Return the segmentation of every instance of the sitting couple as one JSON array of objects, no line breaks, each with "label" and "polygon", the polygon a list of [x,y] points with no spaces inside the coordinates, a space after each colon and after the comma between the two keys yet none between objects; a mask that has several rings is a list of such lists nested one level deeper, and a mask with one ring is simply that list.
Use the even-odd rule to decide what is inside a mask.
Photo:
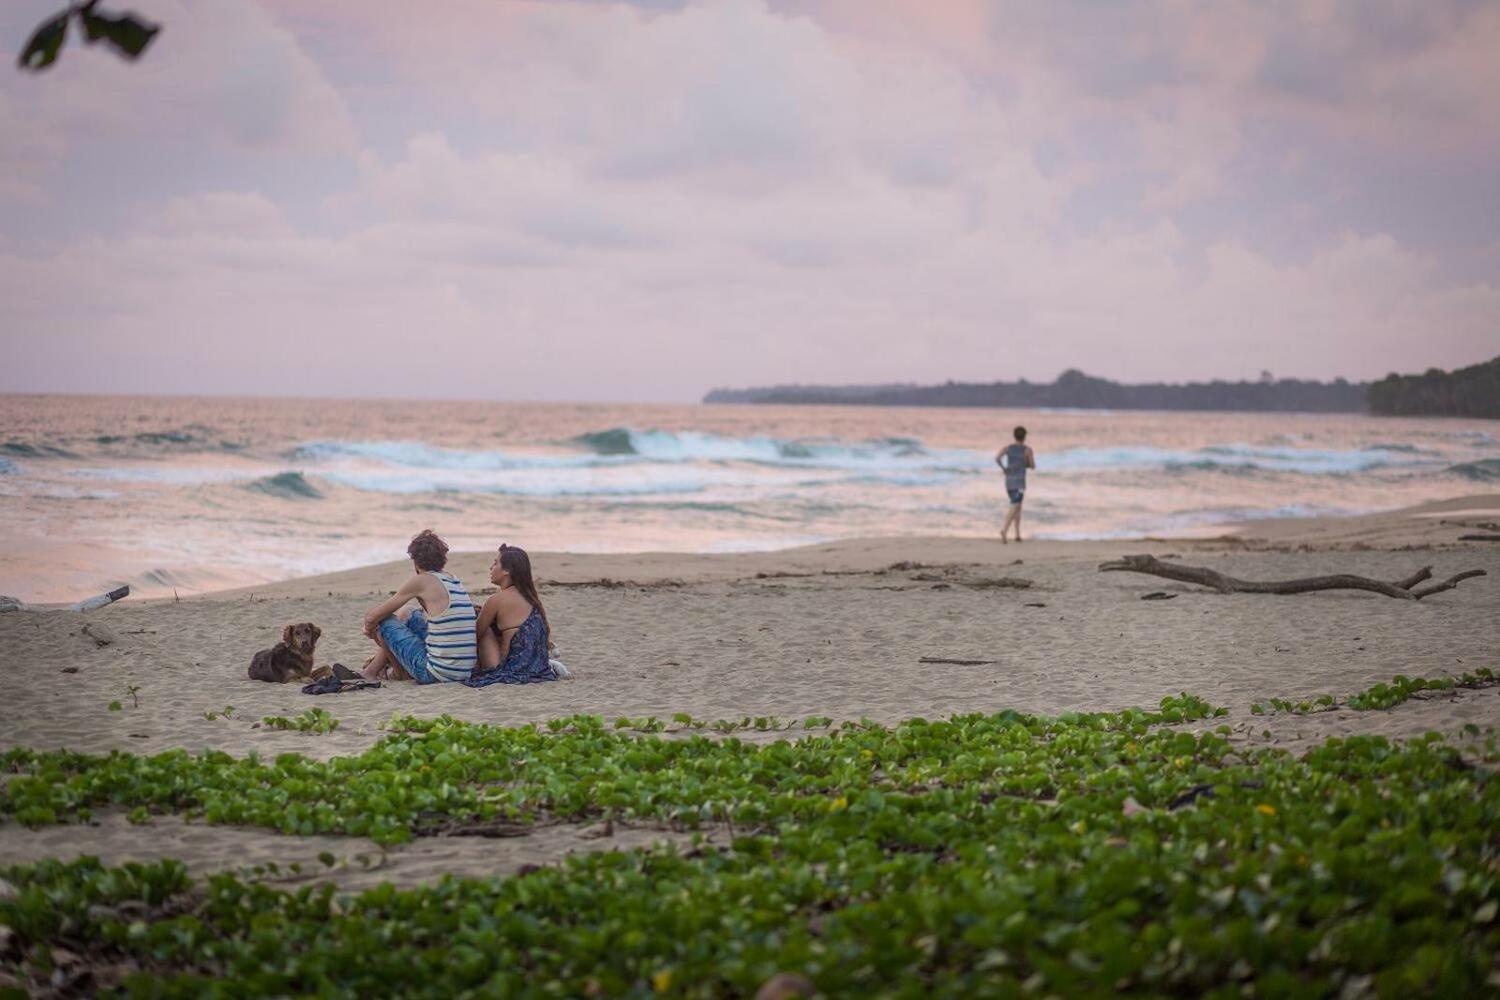
[{"label": "sitting couple", "polygon": [[[466,589],[459,579],[444,572],[449,547],[432,530],[424,530],[413,538],[407,550],[416,573],[390,598],[365,615],[364,632],[380,647],[362,669],[368,679],[411,679],[420,684],[455,682],[478,688],[498,683],[515,684],[554,680],[563,675],[549,662],[549,626],[533,580],[529,557],[522,549],[502,544],[490,570],[490,580],[499,588],[477,613]],[[415,599],[420,608],[405,607]]]}]

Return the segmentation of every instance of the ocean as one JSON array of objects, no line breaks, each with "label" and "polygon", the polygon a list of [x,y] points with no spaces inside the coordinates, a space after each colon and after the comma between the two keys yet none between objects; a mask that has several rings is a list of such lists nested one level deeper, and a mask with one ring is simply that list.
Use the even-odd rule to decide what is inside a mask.
[{"label": "ocean", "polygon": [[0,395],[0,593],[32,602],[70,601],[123,582],[144,596],[196,593],[402,558],[410,535],[431,526],[456,549],[492,549],[503,541],[535,550],[720,552],[774,549],[859,535],[996,535],[1006,502],[993,454],[1024,423],[1038,460],[1028,485],[1024,522],[1028,537],[1058,539],[1217,534],[1226,523],[1263,518],[1367,512],[1500,488],[1500,422],[1332,415],[700,405],[600,405]]}]

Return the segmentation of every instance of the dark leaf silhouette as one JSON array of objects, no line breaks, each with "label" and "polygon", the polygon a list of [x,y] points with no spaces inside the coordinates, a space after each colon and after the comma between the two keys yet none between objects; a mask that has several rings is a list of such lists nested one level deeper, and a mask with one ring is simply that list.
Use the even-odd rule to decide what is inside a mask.
[{"label": "dark leaf silhouette", "polygon": [[46,68],[56,61],[65,42],[69,20],[78,17],[86,43],[91,44],[104,40],[124,58],[136,59],[143,53],[160,30],[160,26],[152,24],[131,13],[118,14],[102,13],[97,10],[97,0],[90,0],[82,5],[75,5],[39,25],[17,58],[20,69],[36,72]]},{"label": "dark leaf silhouette", "polygon": [[160,30],[159,26],[151,25],[128,13],[116,16],[95,13],[90,8],[80,12],[86,38],[91,43],[103,39],[108,41],[124,56],[132,59],[138,58]]},{"label": "dark leaf silhouette", "polygon": [[64,12],[39,26],[28,41],[18,59],[18,66],[23,69],[37,71],[51,65],[56,59],[65,39],[67,24],[70,12]]}]

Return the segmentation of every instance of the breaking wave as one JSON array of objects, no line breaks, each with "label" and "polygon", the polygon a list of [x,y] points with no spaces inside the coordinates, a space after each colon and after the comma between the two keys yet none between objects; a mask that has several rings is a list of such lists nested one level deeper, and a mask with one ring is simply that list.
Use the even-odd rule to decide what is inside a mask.
[{"label": "breaking wave", "polygon": [[966,450],[929,450],[913,438],[893,437],[857,442],[818,438],[789,440],[757,436],[731,437],[695,432],[639,431],[624,427],[582,434],[565,442],[570,452],[550,453],[449,449],[411,441],[319,441],[302,444],[286,454],[288,460],[303,462],[364,461],[405,468],[481,471],[584,468],[650,464],[729,463],[736,462],[797,468],[884,469],[965,468],[988,460],[984,454]]},{"label": "breaking wave", "polygon": [[549,459],[545,456],[512,455],[501,451],[477,451],[445,448],[412,441],[332,441],[307,442],[291,450],[284,457],[297,462],[334,462],[361,461],[406,468],[493,471],[569,463]]},{"label": "breaking wave", "polygon": [[295,500],[323,499],[323,494],[299,472],[289,471],[270,476],[256,479],[244,484],[246,488],[273,497]]},{"label": "breaking wave", "polygon": [[1448,467],[1445,471],[1450,474],[1474,481],[1487,481],[1500,480],[1500,459],[1482,459],[1476,461],[1456,464]]},{"label": "breaking wave", "polygon": [[10,440],[0,443],[0,454],[14,457],[35,459],[56,458],[71,458],[76,457],[72,452],[55,446],[43,444],[33,444],[21,441]]},{"label": "breaking wave", "polygon": [[198,443],[200,438],[186,431],[167,431],[165,432],[144,432],[131,435],[100,435],[93,438],[95,444],[108,445],[127,443],[161,446],[182,445]]},{"label": "breaking wave", "polygon": [[568,443],[598,456],[632,456],[647,460],[667,462],[717,462],[738,461],[772,465],[821,466],[840,468],[891,465],[926,467],[955,463],[970,464],[982,455],[966,450],[930,451],[919,440],[903,437],[889,437],[857,442],[828,438],[779,439],[764,436],[732,437],[696,432],[644,431],[618,427],[579,435]]}]

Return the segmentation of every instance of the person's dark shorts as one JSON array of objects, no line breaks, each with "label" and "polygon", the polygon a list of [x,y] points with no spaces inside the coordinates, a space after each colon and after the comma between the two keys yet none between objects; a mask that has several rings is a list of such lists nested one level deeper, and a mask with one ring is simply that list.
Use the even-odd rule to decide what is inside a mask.
[{"label": "person's dark shorts", "polygon": [[1007,489],[1009,500],[1012,505],[1018,505],[1022,503],[1024,496],[1024,490],[1014,489]]}]

